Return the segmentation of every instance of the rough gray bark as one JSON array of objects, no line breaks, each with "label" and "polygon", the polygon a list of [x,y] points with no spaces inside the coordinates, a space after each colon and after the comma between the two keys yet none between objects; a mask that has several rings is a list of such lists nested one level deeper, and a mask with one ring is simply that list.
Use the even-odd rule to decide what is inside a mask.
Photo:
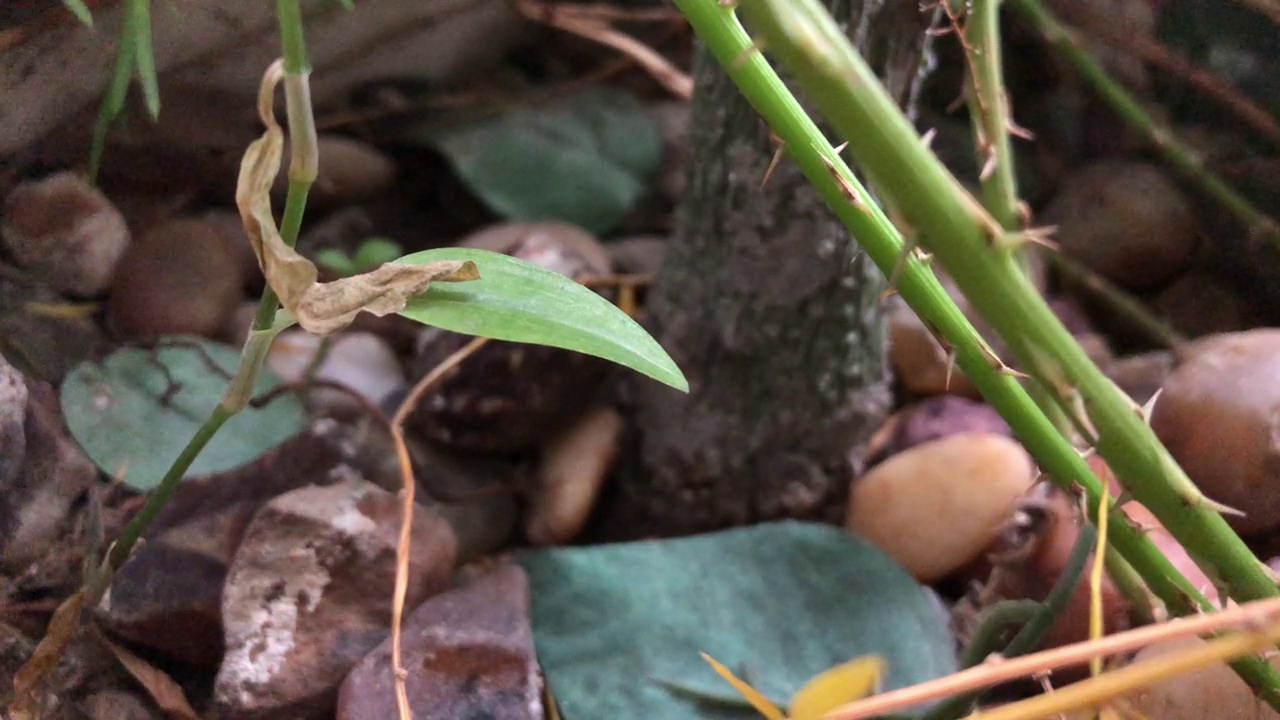
[{"label": "rough gray bark", "polygon": [[[679,212],[677,230],[650,297],[653,330],[690,379],[691,391],[687,396],[647,382],[637,391],[640,463],[624,473],[602,511],[601,526],[611,536],[679,534],[776,518],[840,517],[859,450],[887,408],[889,398],[884,361],[884,335],[879,305],[884,279],[794,166],[784,159],[760,188],[774,150],[767,128],[704,48],[695,58],[689,182]],[[905,100],[913,96],[928,22],[914,0],[828,0],[860,48],[878,62],[895,93]]]}]

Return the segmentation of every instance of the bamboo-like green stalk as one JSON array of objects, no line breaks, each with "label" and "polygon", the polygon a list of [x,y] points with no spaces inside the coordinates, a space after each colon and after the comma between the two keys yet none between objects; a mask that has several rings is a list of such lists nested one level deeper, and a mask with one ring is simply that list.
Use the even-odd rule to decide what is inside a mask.
[{"label": "bamboo-like green stalk", "polygon": [[[237,371],[222,398],[168,469],[142,509],[127,524],[108,552],[104,571],[89,586],[89,606],[93,606],[109,584],[111,574],[125,563],[138,540],[167,501],[194,461],[224,424],[247,406],[256,379],[273,339],[280,329],[275,321],[280,302],[269,285],[263,292],[258,311],[242,352]],[[285,89],[289,119],[308,118],[299,123],[299,133],[291,127],[291,162],[289,188],[280,232],[283,241],[292,247],[296,242],[310,186],[316,175],[317,157],[316,140],[306,76],[309,67],[302,38],[301,15],[298,0],[277,0],[277,11],[285,54]]]},{"label": "bamboo-like green stalk", "polygon": [[951,4],[957,0],[947,0],[949,14],[956,26],[955,31],[964,47],[970,71],[966,83],[966,91],[980,170],[980,180],[985,207],[1002,227],[1010,231],[1021,227],[1018,193],[1009,131],[1012,121],[1009,102],[1003,80],[1002,53],[999,31],[999,0],[972,0],[966,15],[961,19]]},{"label": "bamboo-like green stalk", "polygon": [[[1239,598],[1277,594],[1253,557],[1215,512],[1199,505],[1199,496],[1136,413],[1137,408],[1091,363],[1022,274],[1013,258],[1019,236],[1006,234],[925,147],[871,72],[820,6],[803,0],[789,0],[780,7],[760,0],[743,0],[741,7],[763,30],[763,43],[782,54],[877,184],[985,317],[1029,367],[1058,395],[1064,409],[1086,432],[1097,428],[1099,449],[1135,493],[1203,565],[1218,569]],[[901,239],[767,63],[737,21],[733,9],[714,0],[677,0],[678,8],[785,145],[788,153],[881,269],[890,273],[902,255]],[[911,307],[955,349],[957,363],[988,401],[1008,420],[1020,439],[1057,482],[1082,487],[1092,509],[1098,507],[1102,487],[1073,448],[1064,441],[949,300],[923,262],[908,257],[900,273],[898,290]],[[1110,541],[1172,612],[1183,614],[1213,608],[1112,504]],[[1255,687],[1275,688],[1280,680],[1267,664],[1252,658],[1236,667]],[[1280,692],[1264,692],[1268,701],[1280,707]]]},{"label": "bamboo-like green stalk", "polygon": [[[825,137],[761,56],[754,54],[752,42],[735,19],[712,0],[677,0],[696,31],[778,136],[785,139],[788,157],[798,165],[880,268],[889,274],[902,261],[896,290],[954,351],[957,365],[990,403],[1006,418],[1051,477],[1065,488],[1083,487],[1091,509],[1098,507],[1103,487],[1077,452],[1057,432],[1014,377],[992,364],[993,356],[969,321],[950,299],[925,262],[912,255],[902,258],[905,244],[895,228],[859,185]],[[1166,602],[1186,612],[1212,607],[1172,566],[1141,532],[1129,525],[1113,506],[1111,542],[1138,568],[1149,585]],[[848,202],[850,192],[859,197],[858,204]]]},{"label": "bamboo-like green stalk", "polygon": [[919,235],[919,242],[942,264],[978,312],[991,324],[1035,378],[1051,391],[1085,438],[1090,438],[1132,495],[1151,510],[1209,574],[1222,580],[1234,598],[1243,601],[1280,595],[1249,550],[1179,468],[1144,421],[1139,409],[1095,366],[1022,273],[1013,254],[1027,239],[1023,233],[1007,233],[964,189],[924,145],[871,70],[819,4],[810,0],[788,1],[744,0],[740,8],[760,31],[765,43],[796,73],[802,87],[834,125],[878,190],[890,198]]},{"label": "bamboo-like green stalk", "polygon": [[1109,76],[1102,66],[1038,0],[1011,0],[1016,11],[1037,28],[1044,37],[1071,63],[1090,86],[1124,122],[1147,137],[1165,160],[1246,226],[1251,235],[1280,246],[1280,227],[1275,220],[1259,210],[1207,168],[1201,160],[1178,142],[1174,133],[1168,126],[1156,120],[1122,86]]}]

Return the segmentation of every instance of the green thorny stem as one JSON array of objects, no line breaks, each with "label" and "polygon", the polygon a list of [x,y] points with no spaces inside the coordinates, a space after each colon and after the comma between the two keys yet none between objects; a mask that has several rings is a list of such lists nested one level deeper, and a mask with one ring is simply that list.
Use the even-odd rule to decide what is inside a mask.
[{"label": "green thorny stem", "polygon": [[[263,293],[257,314],[243,349],[238,368],[222,399],[167,471],[143,508],[130,520],[108,552],[103,573],[89,583],[86,606],[91,608],[110,583],[111,574],[126,562],[138,540],[171,495],[193,462],[225,422],[245,408],[250,400],[253,385],[272,341],[281,328],[275,323],[279,302],[276,293],[268,286]],[[291,151],[288,194],[280,231],[283,241],[292,247],[296,242],[310,187],[316,176],[318,156],[308,81],[309,66],[303,41],[299,0],[277,0],[277,12],[284,52],[286,106],[289,120]]]},{"label": "green thorny stem", "polygon": [[[961,659],[961,669],[968,669],[984,662],[993,654],[998,653],[1006,659],[1026,654],[1036,647],[1065,608],[1083,574],[1095,545],[1097,530],[1091,525],[1084,523],[1060,575],[1043,602],[1023,600],[1007,600],[997,603],[988,610]],[[922,720],[951,720],[967,714],[983,693],[972,692],[954,696],[936,705],[922,716]],[[1021,626],[1016,634],[1005,644],[1001,642],[1009,629],[1016,626]]]},{"label": "green thorny stem", "polygon": [[1171,129],[1153,118],[1122,86],[1109,76],[1102,66],[1038,0],[1010,0],[1016,11],[1029,22],[1074,66],[1081,76],[1124,122],[1147,137],[1159,154],[1190,181],[1243,224],[1251,236],[1280,247],[1280,227],[1275,220],[1259,210],[1208,169],[1198,157],[1179,143]]},{"label": "green thorny stem", "polygon": [[1019,203],[1010,137],[1012,118],[1003,80],[1002,53],[999,32],[999,0],[970,0],[969,8],[961,18],[957,0],[945,0],[944,8],[964,49],[968,65],[965,92],[969,107],[980,171],[979,175],[985,207],[1005,230],[1020,230],[1024,219]]},{"label": "green thorny stem", "polygon": [[[1026,233],[1004,231],[930,153],[874,75],[822,7],[812,0],[788,0],[780,5],[762,0],[742,0],[740,8],[762,32],[762,41],[796,72],[804,89],[840,133],[888,202],[906,218],[910,230],[948,271],[973,304],[1056,400],[1084,436],[1092,441],[1134,497],[1148,507],[1211,576],[1221,579],[1232,596],[1241,600],[1280,595],[1264,569],[1159,444],[1137,407],[1094,366],[1022,273],[1012,254],[1027,240]],[[676,0],[695,31],[784,144],[788,154],[883,271],[892,273],[903,253],[903,240],[775,73],[737,21],[734,10],[713,0]],[[983,395],[1004,416],[1041,466],[1061,487],[1082,489],[1091,514],[1096,514],[1103,488],[1077,452],[1064,440],[1021,388],[1013,372],[998,360],[943,291],[924,260],[911,253],[898,274],[898,292],[955,354],[956,362]],[[1185,614],[1214,607],[1112,503],[1108,539],[1172,613]],[[1233,665],[1272,705],[1280,707],[1280,675],[1255,657]]]}]

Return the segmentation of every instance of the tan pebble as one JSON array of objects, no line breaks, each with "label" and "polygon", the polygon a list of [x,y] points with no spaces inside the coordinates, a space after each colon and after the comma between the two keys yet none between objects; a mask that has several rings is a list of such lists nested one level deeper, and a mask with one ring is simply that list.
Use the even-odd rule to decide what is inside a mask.
[{"label": "tan pebble", "polygon": [[526,524],[526,534],[530,542],[536,545],[564,544],[577,535],[585,524],[617,454],[624,423],[621,415],[612,407],[600,406],[590,410],[545,446],[538,474],[538,486]]},{"label": "tan pebble", "polygon": [[942,579],[978,557],[995,538],[1001,525],[1008,519],[1019,498],[1031,487],[1035,471],[1030,457],[1018,443],[1004,436],[976,433],[961,433],[915,446],[882,462],[853,484],[845,527],[877,545],[923,583]]}]

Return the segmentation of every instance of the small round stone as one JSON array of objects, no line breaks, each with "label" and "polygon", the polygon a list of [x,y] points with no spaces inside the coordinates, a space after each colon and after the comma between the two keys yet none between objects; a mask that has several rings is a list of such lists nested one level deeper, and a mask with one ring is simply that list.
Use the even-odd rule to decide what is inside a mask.
[{"label": "small round stone", "polygon": [[959,433],[912,447],[885,460],[853,483],[846,522],[847,529],[877,545],[920,581],[929,583],[946,577],[980,556],[996,537],[1002,524],[1010,517],[1019,499],[1033,484],[1035,469],[1029,455],[1017,442],[1000,435],[981,433]]}]

